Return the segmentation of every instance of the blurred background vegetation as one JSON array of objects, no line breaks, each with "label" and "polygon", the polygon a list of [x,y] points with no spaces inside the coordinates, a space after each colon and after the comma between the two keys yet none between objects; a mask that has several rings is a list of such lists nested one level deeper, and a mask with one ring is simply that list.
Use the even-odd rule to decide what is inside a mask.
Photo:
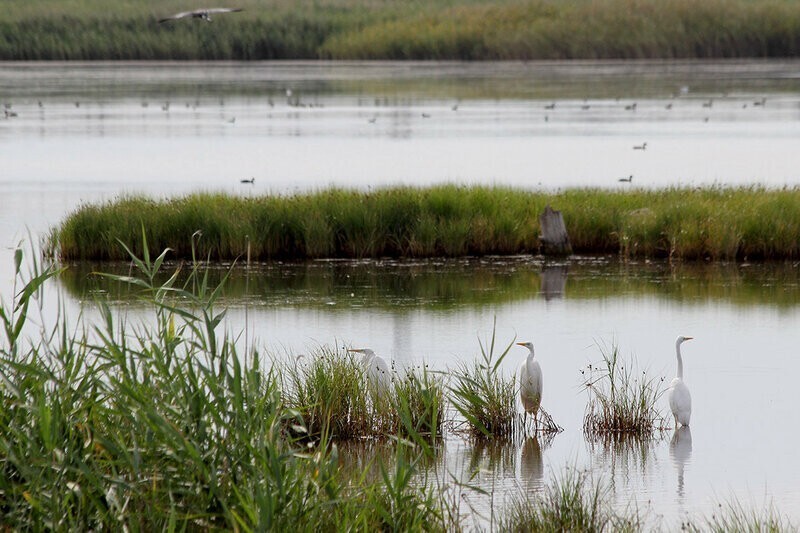
[{"label": "blurred background vegetation", "polygon": [[245,12],[214,16],[212,22],[186,19],[158,24],[159,18],[198,7],[187,0],[119,0],[112,3],[101,0],[5,0],[0,25],[0,60],[137,60],[372,59],[492,60],[775,57],[795,57],[800,49],[800,3],[789,0],[437,0],[416,1],[360,0],[219,0],[215,6],[244,8]]}]

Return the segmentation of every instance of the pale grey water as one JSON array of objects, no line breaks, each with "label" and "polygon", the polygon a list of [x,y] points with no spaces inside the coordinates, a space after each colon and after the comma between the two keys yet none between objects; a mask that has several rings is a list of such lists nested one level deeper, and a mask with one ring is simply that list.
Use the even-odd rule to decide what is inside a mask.
[{"label": "pale grey water", "polygon": [[[364,188],[393,184],[490,183],[549,189],[576,186],[624,187],[616,179],[634,174],[634,186],[714,185],[799,185],[796,150],[800,127],[800,62],[659,63],[341,64],[0,64],[0,100],[19,116],[0,119],[0,294],[9,299],[13,247],[30,231],[37,239],[78,205],[132,192],[163,196],[204,189],[244,194],[283,193],[335,185]],[[305,352],[320,344],[363,345],[401,363],[427,362],[440,370],[478,353],[477,338],[486,338],[496,317],[499,340],[533,339],[545,374],[544,405],[566,430],[538,455],[531,446],[505,451],[495,486],[508,494],[536,487],[570,463],[613,478],[618,502],[636,501],[673,526],[689,513],[709,512],[732,496],[761,505],[768,500],[797,520],[800,516],[797,392],[800,334],[797,277],[771,277],[769,271],[753,274],[761,283],[749,284],[746,299],[737,276],[720,278],[718,291],[683,291],[687,281],[668,268],[635,291],[625,287],[626,273],[600,265],[596,275],[570,272],[562,298],[545,298],[534,282],[514,297],[481,300],[457,291],[449,304],[399,298],[396,306],[379,305],[375,299],[387,295],[378,281],[328,292],[288,291],[279,299],[233,301],[225,328],[235,332],[247,327],[248,338],[276,352]],[[600,357],[595,343],[617,341],[625,355],[634,355],[642,368],[671,380],[675,370],[673,341],[679,333],[697,337],[685,346],[686,376],[694,401],[690,450],[684,440],[670,447],[671,434],[654,443],[645,461],[640,455],[608,454],[585,443],[580,428],[586,397],[580,390],[580,367]],[[78,310],[79,299],[55,283],[46,302],[56,303],[52,293],[63,292],[69,311]],[[447,460],[454,465],[468,463],[469,447],[453,445]],[[540,276],[542,264],[525,261],[507,268]],[[475,281],[476,291],[497,292],[499,280]],[[509,357],[505,370],[512,373],[525,352],[519,347]],[[287,87],[304,107],[288,106]],[[591,285],[605,275],[620,283]],[[240,185],[239,179],[256,177],[254,186]],[[439,291],[448,295],[447,274]],[[647,151],[631,149],[646,140]]]}]

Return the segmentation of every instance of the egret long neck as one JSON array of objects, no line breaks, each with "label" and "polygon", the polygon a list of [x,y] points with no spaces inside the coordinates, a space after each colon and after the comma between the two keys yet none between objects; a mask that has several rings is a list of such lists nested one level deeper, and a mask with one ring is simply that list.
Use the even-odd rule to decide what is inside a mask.
[{"label": "egret long neck", "polygon": [[680,343],[676,343],[677,366],[677,377],[681,379],[683,378],[683,365],[680,347]]}]

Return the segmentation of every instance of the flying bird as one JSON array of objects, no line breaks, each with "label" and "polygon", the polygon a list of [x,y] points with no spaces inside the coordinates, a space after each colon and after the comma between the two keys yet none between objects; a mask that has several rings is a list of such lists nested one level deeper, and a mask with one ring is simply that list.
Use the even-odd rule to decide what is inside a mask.
[{"label": "flying bird", "polygon": [[204,8],[195,10],[182,12],[157,20],[160,23],[187,18],[196,18],[211,22],[211,14],[219,14],[244,11],[242,8]]}]

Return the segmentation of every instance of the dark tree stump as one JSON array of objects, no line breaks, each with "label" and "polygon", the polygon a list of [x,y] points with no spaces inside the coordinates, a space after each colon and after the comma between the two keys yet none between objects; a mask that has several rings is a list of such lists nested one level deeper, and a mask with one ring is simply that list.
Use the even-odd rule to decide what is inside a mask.
[{"label": "dark tree stump", "polygon": [[565,256],[573,253],[561,211],[553,210],[548,204],[539,218],[541,233],[539,237],[541,245],[541,252],[546,256]]}]

